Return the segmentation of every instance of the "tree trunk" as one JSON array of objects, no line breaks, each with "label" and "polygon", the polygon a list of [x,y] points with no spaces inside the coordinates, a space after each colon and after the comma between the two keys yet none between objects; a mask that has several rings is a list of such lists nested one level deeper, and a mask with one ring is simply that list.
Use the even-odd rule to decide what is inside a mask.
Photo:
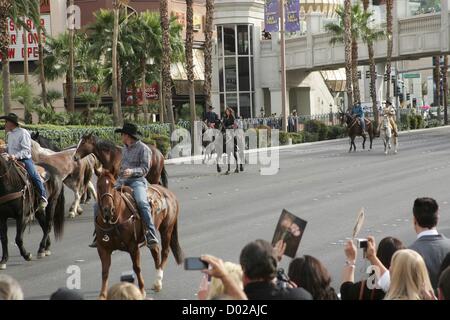
[{"label": "tree trunk", "polygon": [[357,102],[361,102],[359,85],[358,68],[358,46],[357,39],[352,39],[352,70],[353,90],[353,97],[356,103]]},{"label": "tree trunk", "polygon": [[386,74],[387,78],[386,89],[386,99],[389,100],[391,93],[391,65],[393,46],[393,15],[392,17],[393,9],[393,0],[386,0],[386,10],[387,32],[387,51]]},{"label": "tree trunk", "polygon": [[440,58],[439,56],[435,56],[434,58],[433,56],[433,67],[434,65],[433,73],[434,91],[434,105],[439,107],[440,103]]},{"label": "tree trunk", "polygon": [[165,100],[165,105],[167,113],[167,117],[170,124],[170,130],[172,133],[175,129],[175,124],[172,105],[172,95],[171,88],[172,86],[170,68],[172,51],[171,53],[170,38],[168,5],[168,0],[160,0],[160,15],[161,19],[162,39],[162,49],[164,53],[162,57],[162,63],[161,70],[162,68],[163,86],[163,92]]},{"label": "tree trunk", "polygon": [[212,105],[211,98],[212,69],[212,62],[213,30],[214,0],[206,0],[206,9],[205,30],[204,34],[205,38],[204,47],[204,82],[203,89],[205,98],[205,102],[206,106]]},{"label": "tree trunk", "polygon": [[163,92],[163,83],[162,72],[161,70],[160,76],[160,80],[158,85],[159,97],[160,102],[159,109],[159,115],[160,119],[159,119],[161,124],[165,123],[165,114],[164,116],[165,110],[165,98]]},{"label": "tree trunk", "polygon": [[[70,24],[69,33],[69,50],[68,77],[70,80],[69,84],[67,87],[67,94],[66,92],[67,100],[67,111],[71,113],[75,112],[75,107],[74,76],[74,59],[75,61],[74,54],[74,39],[75,33],[74,24]],[[74,6],[74,0],[69,0],[69,6]]]},{"label": "tree trunk", "polygon": [[3,91],[3,103],[4,113],[9,114],[11,111],[11,102],[10,79],[9,60],[8,51],[10,38],[8,28],[8,17],[7,13],[12,2],[6,2],[2,1],[0,9],[0,51],[2,55],[2,69]]},{"label": "tree trunk", "polygon": [[443,96],[444,114],[444,124],[448,126],[448,113],[447,109],[448,105],[448,55],[444,55],[444,62],[442,75],[443,79]]},{"label": "tree trunk", "polygon": [[348,101],[347,109],[351,110],[353,104],[352,79],[352,45],[351,22],[351,0],[344,0],[344,9],[345,13],[344,22],[344,36],[345,58],[346,85]]},{"label": "tree trunk", "polygon": [[144,116],[144,121],[147,126],[148,122],[148,109],[146,93],[146,61],[144,57],[141,61],[142,69],[141,85],[142,99],[142,105]]},{"label": "tree trunk", "polygon": [[[370,94],[372,102],[372,109],[374,117],[375,127],[378,128],[379,120],[378,107],[377,103],[376,88],[376,82],[377,76],[376,71],[376,67],[374,55],[374,49],[373,42],[370,41],[367,43],[368,47],[369,62],[370,70]],[[364,12],[368,13],[367,12],[369,8],[369,0],[363,0],[363,6]]]},{"label": "tree trunk", "polygon": [[[24,28],[23,30],[23,34],[24,54],[24,83],[29,86],[29,74],[28,43],[28,33]],[[24,105],[24,117],[25,123],[30,124],[32,123],[32,115],[29,110],[30,105],[29,107],[26,102]]]},{"label": "tree trunk", "polygon": [[113,7],[114,19],[113,35],[112,54],[112,89],[113,111],[113,121],[115,126],[121,126],[121,116],[119,115],[121,112],[120,108],[118,80],[118,61],[117,50],[119,27],[119,5],[118,0],[113,0],[114,9]]},{"label": "tree trunk", "polygon": [[132,81],[132,97],[134,109],[134,119],[137,123],[139,115],[139,110],[138,95],[136,81]]},{"label": "tree trunk", "polygon": [[[194,137],[194,127],[196,119],[196,111],[194,79],[193,46],[194,37],[193,14],[193,0],[186,0],[186,42],[185,47],[186,65],[186,69],[188,81],[189,91],[190,113],[191,133],[191,137]],[[192,146],[191,150],[193,155],[194,151],[194,139],[191,139]]]},{"label": "tree trunk", "polygon": [[[43,105],[46,109],[48,104],[47,98],[46,79],[45,80],[44,64],[43,59],[44,61],[44,47],[42,42],[43,32],[42,28],[40,24],[37,25],[38,49],[39,60],[40,70],[40,78],[42,94],[42,99]],[[39,7],[39,17],[40,15],[40,5]]]}]

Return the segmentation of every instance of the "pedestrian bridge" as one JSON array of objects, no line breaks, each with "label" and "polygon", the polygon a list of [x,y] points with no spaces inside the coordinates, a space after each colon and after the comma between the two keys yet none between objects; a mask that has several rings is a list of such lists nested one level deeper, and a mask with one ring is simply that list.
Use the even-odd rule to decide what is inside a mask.
[{"label": "pedestrian bridge", "polygon": [[[428,14],[394,20],[393,45],[392,60],[409,60],[449,53],[449,41],[448,10],[444,13]],[[286,69],[309,71],[341,68],[345,66],[345,53],[343,44],[330,45],[332,34],[325,32],[313,34],[308,34],[286,40]],[[269,65],[276,62],[272,59],[278,59],[280,50],[278,38],[270,40],[261,40],[261,59],[262,65]],[[387,51],[387,40],[383,39],[374,43],[375,57],[377,64],[386,61]],[[368,64],[368,49],[365,43],[359,42],[359,65]]]}]

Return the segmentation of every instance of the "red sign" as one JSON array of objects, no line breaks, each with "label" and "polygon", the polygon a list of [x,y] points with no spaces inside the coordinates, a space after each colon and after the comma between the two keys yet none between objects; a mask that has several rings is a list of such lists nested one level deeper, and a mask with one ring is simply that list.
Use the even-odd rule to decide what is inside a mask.
[{"label": "red sign", "polygon": [[40,0],[40,9],[41,13],[50,13],[50,0]]},{"label": "red sign", "polygon": [[[159,86],[157,82],[154,82],[151,86],[147,85],[146,90],[146,99],[152,101],[158,100],[159,98]],[[133,91],[127,88],[127,105],[133,105]],[[137,91],[137,101],[138,105],[142,105],[143,104],[142,93],[140,88],[138,88]]]}]

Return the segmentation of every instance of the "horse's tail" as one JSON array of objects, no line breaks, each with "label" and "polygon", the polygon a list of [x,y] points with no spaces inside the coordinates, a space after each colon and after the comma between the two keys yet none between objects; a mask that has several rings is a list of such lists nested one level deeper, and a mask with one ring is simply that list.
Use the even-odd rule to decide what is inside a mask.
[{"label": "horse's tail", "polygon": [[161,179],[162,185],[163,186],[166,188],[168,188],[168,175],[166,170],[164,166],[163,167],[161,175]]},{"label": "horse's tail", "polygon": [[171,249],[177,263],[179,265],[183,262],[184,258],[184,254],[179,244],[178,235],[178,227],[177,229],[178,222],[178,218],[173,228],[170,244]]},{"label": "horse's tail", "polygon": [[54,217],[53,215],[54,231],[55,237],[57,240],[61,238],[63,234],[64,225],[65,211],[65,202],[64,187],[62,184],[55,208]]}]

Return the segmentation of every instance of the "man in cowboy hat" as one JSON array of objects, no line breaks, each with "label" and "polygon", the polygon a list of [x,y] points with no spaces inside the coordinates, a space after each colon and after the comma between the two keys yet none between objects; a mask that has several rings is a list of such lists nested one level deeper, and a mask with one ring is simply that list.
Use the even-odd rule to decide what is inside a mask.
[{"label": "man in cowboy hat", "polygon": [[383,115],[387,116],[391,125],[394,136],[398,137],[398,132],[396,123],[395,119],[396,113],[395,109],[392,104],[390,100],[388,100],[387,99],[386,104],[383,110]]},{"label": "man in cowboy hat", "polygon": [[208,113],[207,111],[204,118],[204,122],[205,120],[208,127],[209,127],[213,124],[217,124],[216,123],[218,119],[218,115],[212,110],[214,109],[212,105],[209,105],[208,109]]},{"label": "man in cowboy hat", "polygon": [[[146,177],[151,167],[151,161],[152,153],[149,147],[143,143],[140,139],[141,134],[135,124],[129,123],[125,123],[123,127],[115,130],[115,133],[120,133],[124,146],[122,150],[122,159],[119,174],[119,178],[116,183],[115,187],[119,187],[122,185],[130,186],[133,190],[133,195],[144,222],[145,222],[147,229],[145,233],[145,237],[149,248],[157,246],[159,242],[156,236],[156,232],[151,213],[151,207],[148,200],[147,191],[148,187]],[[96,238],[90,246],[91,247],[96,247]],[[95,218],[97,215],[98,207],[94,209]]]},{"label": "man in cowboy hat", "polygon": [[46,190],[33,162],[31,152],[31,137],[29,132],[19,126],[19,120],[17,114],[11,113],[0,118],[5,120],[5,130],[7,134],[7,151],[9,159],[22,162],[35,186],[36,186],[40,196],[39,205],[39,210],[43,211],[46,207],[48,203],[47,198]]},{"label": "man in cowboy hat", "polygon": [[362,107],[360,102],[358,101],[356,101],[352,109],[352,116],[353,114],[358,121],[359,119],[360,126],[363,133],[365,133],[366,128],[364,116],[364,110]]}]

